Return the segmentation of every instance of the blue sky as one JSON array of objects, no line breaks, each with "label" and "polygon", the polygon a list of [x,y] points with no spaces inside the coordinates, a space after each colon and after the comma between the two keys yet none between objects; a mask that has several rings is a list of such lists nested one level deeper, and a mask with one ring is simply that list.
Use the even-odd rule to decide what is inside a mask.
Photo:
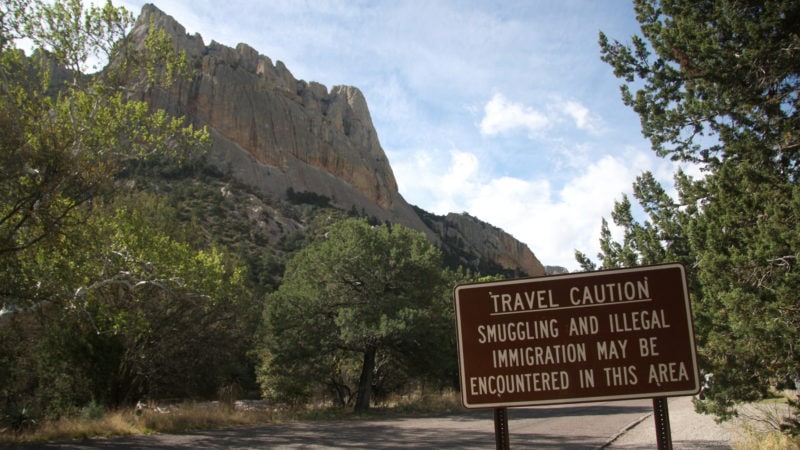
[{"label": "blue sky", "polygon": [[[433,213],[466,212],[503,229],[527,245],[544,264],[578,269],[573,254],[577,248],[593,257],[597,253],[601,217],[609,218],[615,200],[630,192],[635,176],[648,169],[669,186],[675,168],[671,162],[657,158],[641,135],[638,117],[620,101],[619,84],[610,67],[600,60],[597,33],[601,30],[611,37],[626,42],[639,30],[630,2],[621,0],[531,0],[523,1],[407,0],[382,1],[290,0],[248,1],[171,0],[153,3],[186,27],[188,34],[200,33],[207,45],[213,40],[231,47],[243,41],[274,61],[282,60],[296,78],[327,85],[356,85],[365,94],[379,138],[392,166],[401,193],[407,201]],[[144,1],[115,1],[138,15]]]}]

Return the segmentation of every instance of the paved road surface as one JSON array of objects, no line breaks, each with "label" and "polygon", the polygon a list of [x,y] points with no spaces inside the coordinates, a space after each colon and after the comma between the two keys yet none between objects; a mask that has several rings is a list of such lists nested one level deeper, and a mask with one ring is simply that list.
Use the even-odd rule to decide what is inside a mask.
[{"label": "paved road surface", "polygon": [[[180,449],[253,449],[257,448],[282,449],[333,449],[337,448],[388,449],[424,448],[429,449],[490,449],[495,447],[493,415],[491,409],[439,417],[417,417],[388,419],[291,423],[173,435],[157,435],[95,440],[70,443],[40,445],[26,448],[57,449],[117,449],[140,448]],[[510,442],[512,448],[563,449],[634,448],[655,448],[656,444],[652,414],[652,403],[649,399],[632,401],[596,403],[530,408],[512,408],[508,410]],[[694,424],[700,424],[688,398],[674,399],[670,402],[670,412],[675,448],[731,448],[715,434],[708,440],[702,436],[716,431]],[[692,424],[691,429],[684,424]]]},{"label": "paved road surface", "polygon": [[[697,414],[694,410],[690,397],[670,398],[668,407],[669,411],[673,448],[678,449],[730,449],[734,436],[732,423],[716,424],[712,416]],[[649,442],[653,444],[649,447],[654,449],[656,441],[654,420],[651,414],[624,432],[607,447],[611,449],[636,449],[647,448]]]}]

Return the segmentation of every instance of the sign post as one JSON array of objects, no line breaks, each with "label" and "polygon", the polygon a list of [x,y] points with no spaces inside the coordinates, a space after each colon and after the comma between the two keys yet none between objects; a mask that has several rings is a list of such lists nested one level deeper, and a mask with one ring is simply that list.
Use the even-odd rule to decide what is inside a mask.
[{"label": "sign post", "polygon": [[467,408],[491,408],[692,395],[699,391],[700,384],[685,269],[680,263],[654,266],[459,285],[454,292],[462,404]]},{"label": "sign post", "polygon": [[657,447],[660,450],[672,450],[672,445],[671,432],[669,420],[668,407],[667,399],[662,397],[653,399],[654,418],[656,431]]},{"label": "sign post", "polygon": [[507,412],[507,408],[501,407],[503,408],[494,408],[495,437],[496,443],[496,450],[509,450],[510,448]]}]

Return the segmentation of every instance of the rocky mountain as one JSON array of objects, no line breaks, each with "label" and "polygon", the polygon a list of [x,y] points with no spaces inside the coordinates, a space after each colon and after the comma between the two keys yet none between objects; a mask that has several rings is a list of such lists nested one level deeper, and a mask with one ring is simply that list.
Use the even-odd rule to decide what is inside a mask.
[{"label": "rocky mountain", "polygon": [[189,81],[180,81],[167,90],[151,86],[137,86],[135,96],[176,115],[185,116],[197,126],[207,126],[214,140],[208,156],[213,164],[239,181],[266,195],[286,200],[291,193],[311,193],[339,209],[355,211],[383,222],[398,223],[423,232],[446,252],[451,262],[475,268],[491,266],[512,274],[538,276],[544,274],[544,268],[527,246],[500,229],[465,214],[434,216],[408,204],[399,193],[391,167],[373,126],[366,99],[358,87],[334,86],[329,89],[322,84],[296,79],[281,61],[274,62],[244,43],[231,48],[212,41],[207,46],[199,34],[189,35],[183,26],[153,5],[145,5],[130,36],[134,43],[142,43],[151,25],[164,30],[172,37],[177,48],[185,52],[193,68],[193,75]]}]

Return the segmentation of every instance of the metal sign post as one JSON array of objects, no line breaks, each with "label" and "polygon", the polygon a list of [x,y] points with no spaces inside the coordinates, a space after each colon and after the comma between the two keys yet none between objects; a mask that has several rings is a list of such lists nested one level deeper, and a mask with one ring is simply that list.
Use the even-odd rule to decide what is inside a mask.
[{"label": "metal sign post", "polygon": [[657,446],[658,450],[672,450],[671,432],[669,418],[667,398],[661,397],[657,398],[653,398],[654,418],[656,430]]},{"label": "metal sign post", "polygon": [[494,419],[495,427],[496,449],[498,450],[510,450],[508,425],[507,408],[494,408]]}]

